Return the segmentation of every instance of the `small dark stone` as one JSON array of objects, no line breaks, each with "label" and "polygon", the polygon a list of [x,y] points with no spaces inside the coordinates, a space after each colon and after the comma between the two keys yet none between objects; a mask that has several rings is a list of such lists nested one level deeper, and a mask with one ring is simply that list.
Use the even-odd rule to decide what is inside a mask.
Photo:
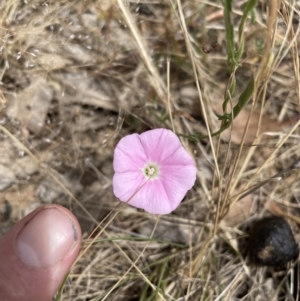
[{"label": "small dark stone", "polygon": [[250,233],[249,247],[251,260],[256,264],[268,266],[277,266],[277,267],[285,265],[288,262],[298,256],[298,247],[296,243],[292,232],[290,227],[286,221],[282,217],[273,216],[267,217],[257,221],[253,225],[252,231]]}]

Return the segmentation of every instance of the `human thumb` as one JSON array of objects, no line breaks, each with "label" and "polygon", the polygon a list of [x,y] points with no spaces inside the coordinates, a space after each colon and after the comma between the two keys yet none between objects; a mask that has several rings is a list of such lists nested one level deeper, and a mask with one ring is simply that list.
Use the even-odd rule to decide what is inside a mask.
[{"label": "human thumb", "polygon": [[71,212],[63,207],[56,205],[48,205],[37,209],[25,217],[6,233],[0,241],[0,301],[50,301],[58,289],[73,263],[75,261],[79,251],[81,242],[81,231],[78,222]]}]

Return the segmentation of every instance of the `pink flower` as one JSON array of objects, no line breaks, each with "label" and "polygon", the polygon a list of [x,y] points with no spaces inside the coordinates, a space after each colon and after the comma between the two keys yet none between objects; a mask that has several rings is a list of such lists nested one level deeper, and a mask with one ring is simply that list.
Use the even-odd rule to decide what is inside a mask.
[{"label": "pink flower", "polygon": [[115,148],[113,165],[115,173],[113,179],[113,190],[115,195],[120,201],[127,202],[134,207],[141,208],[150,213],[155,214],[168,214],[177,208],[187,192],[194,185],[196,178],[196,169],[194,161],[190,154],[185,150],[177,136],[172,131],[165,129],[155,129],[142,133],[141,135],[135,134],[129,135],[121,139]]}]

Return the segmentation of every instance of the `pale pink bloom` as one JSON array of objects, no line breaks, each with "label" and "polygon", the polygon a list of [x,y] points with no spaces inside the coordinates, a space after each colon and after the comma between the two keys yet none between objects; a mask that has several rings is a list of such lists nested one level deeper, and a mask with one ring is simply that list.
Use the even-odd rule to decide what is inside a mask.
[{"label": "pale pink bloom", "polygon": [[150,213],[155,214],[167,214],[176,209],[188,191],[194,185],[196,178],[196,169],[194,161],[190,154],[185,150],[177,136],[172,131],[165,129],[155,129],[142,133],[141,135],[135,134],[129,135],[121,139],[115,148],[113,165],[115,173],[113,179],[113,189],[115,196],[124,202],[127,202],[134,207],[141,208]]}]

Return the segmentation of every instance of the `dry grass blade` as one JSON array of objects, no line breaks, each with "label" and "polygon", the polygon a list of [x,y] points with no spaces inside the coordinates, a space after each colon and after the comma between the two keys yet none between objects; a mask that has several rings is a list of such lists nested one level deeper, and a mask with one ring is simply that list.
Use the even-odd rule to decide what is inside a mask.
[{"label": "dry grass blade", "polygon": [[122,0],[118,0],[118,5],[122,12],[127,24],[130,29],[135,41],[142,59],[144,62],[149,72],[149,77],[150,81],[161,100],[166,104],[166,88],[157,71],[157,70],[152,61],[146,46],[144,44],[143,39],[137,29],[136,24],[131,15],[128,9]]}]

